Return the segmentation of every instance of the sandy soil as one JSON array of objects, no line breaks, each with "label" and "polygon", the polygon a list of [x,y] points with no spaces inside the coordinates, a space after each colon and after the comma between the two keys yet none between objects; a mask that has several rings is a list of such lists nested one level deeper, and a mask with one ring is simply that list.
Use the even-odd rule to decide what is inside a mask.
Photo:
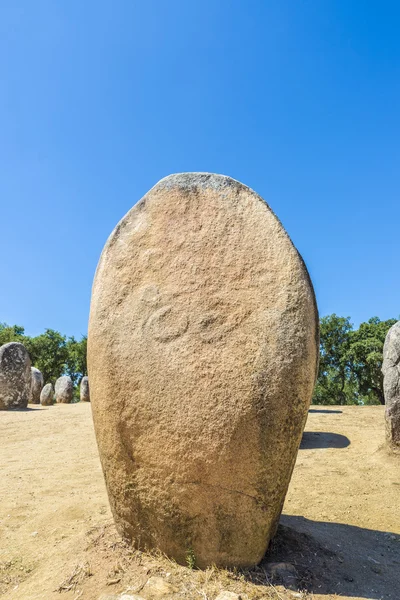
[{"label": "sandy soil", "polygon": [[[6,600],[98,599],[102,594],[116,594],[129,589],[147,598],[199,598],[213,600],[220,589],[242,592],[244,598],[313,598],[323,600],[334,598],[382,600],[400,600],[400,457],[390,456],[382,445],[384,440],[383,407],[312,407],[285,505],[278,533],[261,567],[245,573],[230,573],[213,570],[202,572],[174,565],[162,557],[155,557],[132,551],[119,541],[112,523],[92,426],[90,403],[45,407],[31,407],[24,411],[0,413],[0,596]],[[287,568],[274,568],[276,562],[291,563]],[[277,587],[268,586],[272,579]]]}]

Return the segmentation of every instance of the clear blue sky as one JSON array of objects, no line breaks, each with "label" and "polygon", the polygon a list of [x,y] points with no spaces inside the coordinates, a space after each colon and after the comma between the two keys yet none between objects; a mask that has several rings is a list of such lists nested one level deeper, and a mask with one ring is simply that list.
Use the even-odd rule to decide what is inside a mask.
[{"label": "clear blue sky", "polygon": [[35,335],[48,327],[76,336],[86,332],[92,279],[103,244],[118,221],[161,177],[180,171],[210,171],[229,175],[252,187],[270,203],[305,259],[314,282],[321,316],[333,312],[352,317],[356,324],[374,315],[384,319],[400,315],[400,5],[397,1],[299,0],[6,0],[0,4],[0,252],[0,321],[24,325],[28,334]]}]

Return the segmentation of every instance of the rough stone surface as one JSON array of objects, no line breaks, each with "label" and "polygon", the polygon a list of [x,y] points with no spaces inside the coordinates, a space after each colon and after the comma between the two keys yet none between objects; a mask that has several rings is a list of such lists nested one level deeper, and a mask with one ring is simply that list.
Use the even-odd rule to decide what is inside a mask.
[{"label": "rough stone surface", "polygon": [[40,394],[40,401],[41,405],[48,406],[53,404],[54,400],[54,391],[53,387],[51,383],[47,383],[43,388]]},{"label": "rough stone surface", "polygon": [[400,321],[391,327],[387,335],[384,346],[382,372],[384,376],[384,392],[386,408],[385,413],[387,438],[390,445],[396,449],[400,450]]},{"label": "rough stone surface", "polygon": [[23,344],[15,342],[11,342],[0,346],[0,410],[15,409],[26,408],[31,395],[31,362],[28,353]]},{"label": "rough stone surface", "polygon": [[88,360],[94,425],[113,514],[120,533],[140,548],[158,548],[184,565],[189,559],[201,568],[207,565],[248,566],[260,562],[276,529],[300,442],[315,381],[318,358],[318,318],[313,289],[305,265],[282,226],[267,204],[254,192],[235,180],[219,175],[193,173],[170,176],[160,181],[118,224],[104,247],[94,280],[89,327]]},{"label": "rough stone surface", "polygon": [[71,378],[68,376],[62,376],[58,378],[55,384],[55,394],[56,402],[61,403],[71,403],[73,399],[73,384]]},{"label": "rough stone surface", "polygon": [[43,380],[43,376],[40,370],[34,367],[31,367],[31,395],[30,402],[36,404],[40,404],[40,397],[41,391],[43,387],[44,382]]},{"label": "rough stone surface", "polygon": [[80,388],[80,400],[90,402],[90,398],[89,381],[87,376],[84,376],[81,381]]}]

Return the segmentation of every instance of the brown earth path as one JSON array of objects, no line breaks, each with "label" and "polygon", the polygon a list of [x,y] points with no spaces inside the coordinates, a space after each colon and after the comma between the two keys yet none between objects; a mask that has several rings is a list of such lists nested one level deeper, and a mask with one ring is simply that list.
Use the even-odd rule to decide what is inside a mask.
[{"label": "brown earth path", "polygon": [[[214,599],[221,588],[242,592],[244,598],[299,598],[365,600],[400,600],[400,457],[389,456],[382,445],[384,438],[383,407],[312,407],[285,505],[278,534],[264,562],[259,569],[241,576],[212,571],[203,573],[172,565],[165,558],[133,553],[119,543],[113,527],[94,437],[90,403],[44,407],[30,407],[25,411],[0,412],[0,597],[6,600],[72,599],[95,600],[103,593],[114,594],[132,588],[148,599],[157,592],[146,592],[146,580],[155,574],[165,579],[167,592],[161,597]],[[291,590],[264,587],[270,561],[292,563],[298,576]]]}]

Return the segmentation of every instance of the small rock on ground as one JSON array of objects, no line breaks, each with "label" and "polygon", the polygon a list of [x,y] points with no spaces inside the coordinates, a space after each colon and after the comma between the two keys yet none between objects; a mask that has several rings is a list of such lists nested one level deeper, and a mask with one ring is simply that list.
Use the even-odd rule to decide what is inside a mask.
[{"label": "small rock on ground", "polygon": [[152,598],[167,598],[177,590],[162,577],[152,576],[148,580],[143,589],[144,592]]},{"label": "small rock on ground", "polygon": [[233,592],[227,591],[223,591],[217,596],[216,600],[241,600],[241,596]]},{"label": "small rock on ground", "polygon": [[128,594],[122,593],[124,594],[114,595],[104,594],[99,597],[98,600],[146,600],[141,596]]},{"label": "small rock on ground", "polygon": [[281,563],[270,563],[266,565],[266,573],[269,578],[275,583],[279,583],[283,585],[287,588],[293,590],[298,589],[298,574],[296,569],[293,564],[280,562]]}]

